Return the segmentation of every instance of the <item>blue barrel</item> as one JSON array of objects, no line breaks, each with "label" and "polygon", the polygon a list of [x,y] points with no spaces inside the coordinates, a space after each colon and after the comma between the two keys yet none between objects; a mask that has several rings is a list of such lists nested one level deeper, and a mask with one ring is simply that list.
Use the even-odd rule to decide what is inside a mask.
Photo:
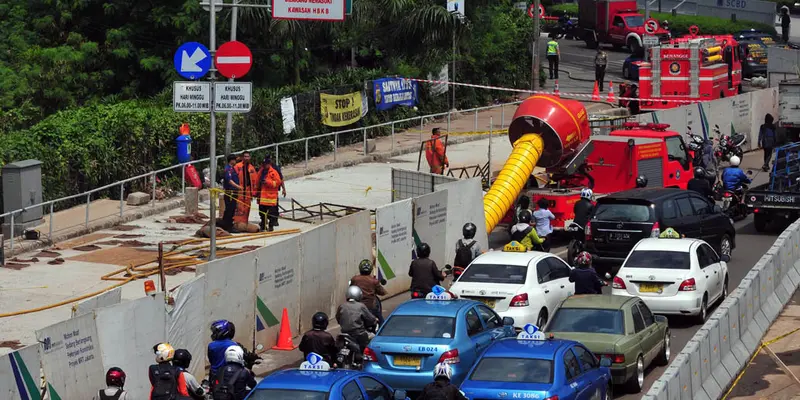
[{"label": "blue barrel", "polygon": [[191,136],[187,134],[188,135],[181,135],[176,138],[177,156],[179,163],[186,163],[190,161],[191,155],[191,146],[192,140]]}]

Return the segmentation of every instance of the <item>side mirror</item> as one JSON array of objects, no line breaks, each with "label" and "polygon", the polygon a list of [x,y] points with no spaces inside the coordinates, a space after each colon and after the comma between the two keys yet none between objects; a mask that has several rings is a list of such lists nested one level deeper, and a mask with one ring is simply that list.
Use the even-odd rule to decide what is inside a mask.
[{"label": "side mirror", "polygon": [[[670,154],[668,156],[668,160],[671,161],[675,161],[675,159],[674,155]],[[682,144],[681,146],[683,146]]]},{"label": "side mirror", "polygon": [[515,321],[514,320],[512,317],[503,317],[502,322],[504,327],[505,326],[513,326]]},{"label": "side mirror", "polygon": [[753,174],[752,170],[749,170],[745,173],[748,175],[753,175]]},{"label": "side mirror", "polygon": [[660,315],[655,315],[654,318],[656,322],[664,323],[668,323],[668,320],[666,316]]},{"label": "side mirror", "polygon": [[394,400],[406,400],[407,396],[407,394],[405,390],[401,390],[399,389],[394,391],[394,397],[393,395]]},{"label": "side mirror", "polygon": [[600,359],[600,366],[603,367],[611,367],[612,363],[610,358],[605,357]]},{"label": "side mirror", "polygon": [[731,258],[729,255],[725,254],[724,254],[720,256],[720,260],[723,262],[730,262]]}]

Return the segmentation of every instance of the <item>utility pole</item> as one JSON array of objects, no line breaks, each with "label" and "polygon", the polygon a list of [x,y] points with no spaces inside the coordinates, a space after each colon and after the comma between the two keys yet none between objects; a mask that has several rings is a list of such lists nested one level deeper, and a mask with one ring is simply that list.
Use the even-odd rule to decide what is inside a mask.
[{"label": "utility pole", "polygon": [[[210,79],[211,81],[210,90],[210,171],[209,170],[211,190],[210,197],[210,219],[209,223],[210,251],[208,261],[213,261],[216,257],[216,218],[217,198],[215,190],[216,186],[216,170],[217,166],[216,149],[216,126],[215,105],[214,84],[216,72],[216,66],[212,64],[210,71]],[[209,15],[209,32],[210,36],[209,45],[209,50],[213,61],[216,50],[216,17],[215,4],[217,0],[210,0]]]},{"label": "utility pole", "polygon": [[534,92],[539,90],[539,44],[540,30],[540,18],[539,11],[541,4],[540,0],[534,0],[533,8],[534,30],[532,37],[532,58],[531,81],[531,88]]},{"label": "utility pole", "polygon": [[[227,113],[226,122],[225,141],[224,148],[226,157],[231,154],[232,130],[232,113]],[[231,28],[230,41],[236,41],[237,32],[238,12],[238,7],[232,7],[231,22]],[[233,0],[233,4],[238,4],[239,0]],[[232,82],[235,80],[231,78],[228,82]]]},{"label": "utility pole", "polygon": [[[456,82],[456,53],[457,49],[456,42],[456,32],[454,26],[452,37],[452,55],[453,59],[452,64],[452,78],[449,80],[452,82]],[[452,85],[452,110],[457,110],[456,103],[456,85]]]}]

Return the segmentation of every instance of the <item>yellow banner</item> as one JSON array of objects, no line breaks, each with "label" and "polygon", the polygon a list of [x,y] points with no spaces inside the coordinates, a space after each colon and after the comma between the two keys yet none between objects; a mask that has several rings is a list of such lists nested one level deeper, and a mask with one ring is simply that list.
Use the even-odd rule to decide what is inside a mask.
[{"label": "yellow banner", "polygon": [[338,95],[320,94],[320,101],[322,124],[333,127],[343,127],[354,123],[361,119],[362,115],[362,96],[360,91],[343,95]]}]

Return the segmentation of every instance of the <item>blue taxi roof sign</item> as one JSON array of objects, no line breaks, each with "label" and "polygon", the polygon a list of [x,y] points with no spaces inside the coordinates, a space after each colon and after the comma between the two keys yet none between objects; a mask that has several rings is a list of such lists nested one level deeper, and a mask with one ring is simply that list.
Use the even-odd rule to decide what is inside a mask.
[{"label": "blue taxi roof sign", "polygon": [[449,301],[454,299],[449,292],[447,292],[445,288],[439,285],[433,287],[431,292],[427,294],[425,298],[426,300],[445,301]]},{"label": "blue taxi roof sign", "polygon": [[510,243],[506,244],[503,248],[502,252],[527,252],[527,247],[519,242],[517,241],[511,241]]},{"label": "blue taxi roof sign", "polygon": [[325,361],[321,355],[312,352],[307,356],[306,361],[300,364],[299,370],[304,371],[308,371],[321,372],[330,371],[330,365]]},{"label": "blue taxi roof sign", "polygon": [[522,329],[522,331],[518,334],[517,339],[522,340],[543,341],[547,339],[543,331],[540,330],[536,325],[532,324],[526,324]]}]

